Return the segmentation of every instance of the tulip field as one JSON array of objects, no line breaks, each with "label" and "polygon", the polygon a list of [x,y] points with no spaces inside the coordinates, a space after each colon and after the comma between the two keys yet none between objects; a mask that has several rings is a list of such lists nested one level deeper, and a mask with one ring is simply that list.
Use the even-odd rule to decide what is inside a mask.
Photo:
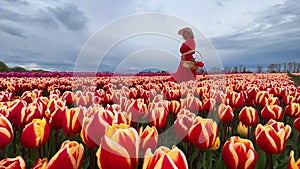
[{"label": "tulip field", "polygon": [[97,74],[93,75],[85,74],[60,73],[30,74],[7,74],[0,74],[0,168],[19,169],[31,168],[36,169],[85,169],[89,168],[114,169],[187,169],[255,169],[300,169],[300,89],[288,75],[283,73],[235,74],[218,74],[198,75],[196,81],[192,81],[180,83],[169,81],[170,76],[166,74],[140,74],[136,75],[124,74]]}]

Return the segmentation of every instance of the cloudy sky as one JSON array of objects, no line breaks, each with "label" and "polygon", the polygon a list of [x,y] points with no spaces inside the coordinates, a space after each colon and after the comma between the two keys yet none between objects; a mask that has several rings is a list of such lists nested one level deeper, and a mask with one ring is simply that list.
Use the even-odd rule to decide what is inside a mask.
[{"label": "cloudy sky", "polygon": [[165,70],[172,72],[176,70],[180,55],[178,49],[183,41],[177,34],[178,29],[184,26],[190,26],[194,30],[198,50],[202,53],[203,59],[208,67],[219,66],[229,67],[242,65],[255,68],[259,65],[265,66],[271,63],[300,62],[300,3],[295,0],[201,0],[178,1],[170,0],[89,0],[85,1],[79,0],[0,0],[0,61],[4,61],[9,67],[22,66],[28,69],[44,69],[54,71],[94,71],[133,72],[149,68],[153,68]]}]

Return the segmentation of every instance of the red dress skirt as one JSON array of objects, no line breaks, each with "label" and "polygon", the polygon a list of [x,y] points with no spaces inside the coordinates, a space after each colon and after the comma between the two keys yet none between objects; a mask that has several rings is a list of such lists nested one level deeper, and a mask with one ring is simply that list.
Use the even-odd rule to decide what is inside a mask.
[{"label": "red dress skirt", "polygon": [[[172,75],[170,80],[178,82],[178,83],[188,81],[197,79],[196,78],[196,70],[191,70],[188,68],[183,67],[183,61],[181,60],[179,64],[176,72]],[[180,53],[182,54],[191,50],[195,50],[195,43],[193,39],[189,39],[189,40],[181,45],[180,49]],[[194,59],[193,55],[186,55],[183,59],[188,61]]]}]

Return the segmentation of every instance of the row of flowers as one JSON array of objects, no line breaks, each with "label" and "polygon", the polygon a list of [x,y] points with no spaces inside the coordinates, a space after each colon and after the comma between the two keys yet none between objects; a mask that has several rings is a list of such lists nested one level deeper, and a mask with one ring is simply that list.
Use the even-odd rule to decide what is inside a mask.
[{"label": "row of flowers", "polygon": [[[4,156],[20,154],[15,159],[5,158],[0,162],[0,166],[17,165],[24,167],[28,159],[35,161],[34,168],[56,167],[70,165],[68,168],[81,168],[84,160],[88,158],[91,167],[96,160],[99,168],[155,168],[188,168],[201,167],[205,168],[222,165],[222,158],[228,168],[253,168],[263,165],[272,169],[275,160],[272,154],[289,155],[289,160],[284,161],[289,168],[296,168],[300,166],[300,161],[295,162],[294,155],[299,156],[299,149],[296,144],[299,135],[300,123],[300,91],[286,75],[228,75],[224,78],[216,75],[204,78],[200,77],[199,81],[179,84],[166,81],[164,77],[139,78],[113,77],[100,78],[101,82],[91,81],[83,77],[81,84],[86,86],[84,91],[65,91],[60,88],[50,88],[45,96],[43,89],[26,90],[19,95],[7,86],[8,90],[0,92],[0,149]],[[66,84],[71,82],[64,79],[50,79],[55,83]],[[32,154],[31,149],[37,149],[38,158]],[[259,161],[264,155],[262,151],[267,154],[267,159]],[[58,148],[47,153],[42,153],[53,147]],[[173,129],[171,134],[164,138],[169,129]],[[15,77],[14,81],[6,79],[10,83],[21,80]],[[169,146],[168,142],[174,143],[174,146]],[[4,80],[1,84],[9,84]],[[26,84],[31,82],[25,79]],[[26,150],[17,151],[18,148]],[[39,82],[44,82],[42,77]],[[290,145],[289,140],[295,145]],[[61,148],[57,146],[62,143]],[[286,164],[277,164],[281,166]],[[93,159],[96,154],[97,158]]]}]

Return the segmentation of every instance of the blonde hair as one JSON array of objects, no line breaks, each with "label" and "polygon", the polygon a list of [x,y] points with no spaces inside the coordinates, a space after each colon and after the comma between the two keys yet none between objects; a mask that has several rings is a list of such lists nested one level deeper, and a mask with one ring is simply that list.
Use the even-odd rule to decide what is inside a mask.
[{"label": "blonde hair", "polygon": [[191,38],[194,38],[194,35],[192,29],[188,27],[187,27],[180,29],[178,32],[178,34],[183,36],[184,33],[187,32]]}]

